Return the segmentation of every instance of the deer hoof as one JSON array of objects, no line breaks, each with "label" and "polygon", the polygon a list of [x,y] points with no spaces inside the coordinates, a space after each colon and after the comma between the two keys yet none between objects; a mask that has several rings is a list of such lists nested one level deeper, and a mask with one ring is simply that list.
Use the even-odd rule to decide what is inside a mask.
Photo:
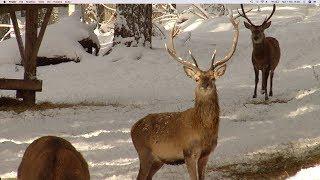
[{"label": "deer hoof", "polygon": [[265,96],[265,101],[269,100],[268,96]]},{"label": "deer hoof", "polygon": [[258,96],[255,94],[254,93],[253,98],[256,98]]},{"label": "deer hoof", "polygon": [[273,92],[271,90],[269,93],[269,96],[273,96]]},{"label": "deer hoof", "polygon": [[265,90],[260,90],[261,95],[262,94],[265,94]]}]

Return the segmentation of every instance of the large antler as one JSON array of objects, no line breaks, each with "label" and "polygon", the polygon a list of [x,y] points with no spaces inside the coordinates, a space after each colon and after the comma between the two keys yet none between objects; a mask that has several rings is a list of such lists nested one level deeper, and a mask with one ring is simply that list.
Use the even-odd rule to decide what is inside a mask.
[{"label": "large antler", "polygon": [[220,60],[215,63],[214,64],[215,55],[216,51],[215,50],[212,56],[212,63],[210,69],[211,70],[212,70],[219,66],[223,65],[229,60],[230,60],[234,53],[236,49],[238,41],[239,33],[239,21],[235,22],[235,20],[231,12],[230,11],[229,19],[232,24],[234,28],[233,40],[231,48],[229,51],[229,52],[224,58]]},{"label": "large antler", "polygon": [[197,63],[195,58],[192,54],[191,50],[189,50],[189,53],[194,63],[190,63],[190,62],[185,60],[178,56],[177,55],[176,50],[174,46],[174,37],[175,37],[180,33],[180,29],[176,27],[176,25],[175,23],[170,34],[171,44],[171,48],[168,47],[166,43],[165,46],[168,52],[173,58],[174,59],[183,65],[200,71],[200,70]]},{"label": "large antler", "polygon": [[[242,14],[241,14],[238,9],[238,12],[239,16],[244,17],[248,22],[249,23],[254,26],[255,26],[247,16],[245,11],[244,10],[243,4],[239,5],[241,6]],[[268,22],[273,15],[276,9],[276,5],[274,3],[273,5],[273,9],[271,14],[268,18],[266,17],[263,23],[264,24]]]},{"label": "large antler", "polygon": [[242,15],[239,11],[240,10],[237,10],[239,15],[240,16],[246,19],[248,22],[249,23],[254,26],[255,26],[247,16],[245,11],[244,10],[243,4],[241,4]]},{"label": "large antler", "polygon": [[274,3],[273,8],[271,15],[267,18],[266,17],[263,23],[264,24],[268,22],[273,15],[276,9],[276,5]]},{"label": "large antler", "polygon": [[[213,70],[217,67],[220,66],[224,66],[227,61],[230,60],[234,53],[235,52],[238,41],[239,33],[239,21],[235,22],[235,18],[234,18],[232,13],[230,11],[229,19],[232,24],[234,28],[234,32],[232,45],[230,50],[229,51],[229,52],[224,58],[220,60],[215,63],[214,60],[215,60],[216,50],[214,50],[211,60],[211,66],[209,70]],[[180,31],[178,27],[177,29],[175,24],[174,27],[173,27],[170,35],[171,43],[171,48],[168,47],[166,43],[165,46],[168,52],[173,58],[174,59],[183,65],[194,69],[197,70],[201,71],[198,66],[197,62],[193,55],[192,54],[190,49],[189,52],[189,53],[194,63],[190,63],[190,62],[185,60],[178,56],[177,55],[174,45],[174,38]]]}]

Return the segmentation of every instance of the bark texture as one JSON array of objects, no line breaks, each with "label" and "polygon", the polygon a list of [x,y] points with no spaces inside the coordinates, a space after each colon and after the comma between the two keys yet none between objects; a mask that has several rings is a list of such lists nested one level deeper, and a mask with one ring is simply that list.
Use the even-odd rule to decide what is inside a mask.
[{"label": "bark texture", "polygon": [[120,44],[124,44],[129,47],[132,46],[142,46],[151,47],[152,23],[152,4],[118,4],[116,7],[117,15],[116,13],[116,18],[114,34],[114,45]]}]

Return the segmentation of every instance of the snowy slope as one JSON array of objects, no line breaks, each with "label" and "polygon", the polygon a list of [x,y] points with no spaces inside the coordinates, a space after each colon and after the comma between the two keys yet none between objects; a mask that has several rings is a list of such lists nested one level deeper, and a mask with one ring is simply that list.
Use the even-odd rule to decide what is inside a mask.
[{"label": "snowy slope", "polygon": [[[136,153],[132,145],[129,131],[133,123],[149,113],[183,110],[192,106],[194,83],[184,75],[182,67],[170,59],[163,46],[165,40],[155,39],[152,50],[141,48],[117,48],[110,55],[102,57],[84,56],[81,63],[70,63],[38,68],[39,79],[43,79],[43,92],[37,94],[38,102],[49,101],[59,103],[71,103],[88,102],[109,104],[109,106],[82,107],[41,111],[29,111],[18,114],[11,112],[0,112],[0,177],[14,177],[25,147],[34,139],[40,136],[50,134],[62,136],[69,140],[83,153],[89,164],[92,179],[133,179],[137,174],[139,164]],[[275,103],[261,104],[263,96],[259,94],[257,100],[252,100],[254,80],[254,74],[251,62],[251,51],[250,32],[241,25],[239,43],[236,54],[228,64],[226,74],[216,82],[218,88],[221,110],[221,120],[218,146],[210,158],[209,167],[218,167],[225,164],[245,161],[251,158],[253,154],[273,152],[280,146],[286,147],[298,142],[306,147],[320,138],[319,124],[320,104],[320,61],[319,57],[320,37],[320,13],[313,8],[308,11],[304,8],[290,7],[279,7],[272,19],[272,25],[265,33],[279,39],[282,55],[274,76],[274,96],[270,101]],[[194,18],[182,24],[185,31],[177,40],[178,50],[186,57],[188,48],[192,49],[201,67],[208,68],[212,50],[217,49],[218,58],[224,56],[229,48],[232,38],[232,29],[226,17],[204,21]],[[184,179],[188,177],[184,166],[165,166],[156,174],[155,179]],[[22,77],[23,69],[10,62],[0,65],[0,77]],[[266,8],[260,13],[249,13],[250,17],[256,17],[255,22],[261,22],[272,8]],[[207,177],[220,177],[218,172],[208,172]],[[183,45],[183,40],[191,32],[191,41]],[[14,95],[13,92],[0,91],[0,95]],[[0,54],[7,54],[4,45]]]}]

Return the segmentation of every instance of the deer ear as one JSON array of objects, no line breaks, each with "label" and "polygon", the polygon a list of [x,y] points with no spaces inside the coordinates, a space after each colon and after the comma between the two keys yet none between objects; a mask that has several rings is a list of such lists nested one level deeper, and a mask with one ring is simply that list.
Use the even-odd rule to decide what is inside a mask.
[{"label": "deer ear", "polygon": [[199,79],[200,74],[199,74],[197,70],[194,69],[189,67],[183,66],[185,72],[187,76],[196,81],[200,80]]},{"label": "deer ear", "polygon": [[266,29],[270,27],[271,23],[271,21],[268,22],[263,25],[263,28]]},{"label": "deer ear", "polygon": [[251,25],[245,21],[244,20],[244,25],[247,29],[251,29]]},{"label": "deer ear", "polygon": [[214,72],[214,76],[216,79],[222,76],[222,74],[223,76],[226,70],[226,64],[223,64],[223,65],[217,68]]}]

